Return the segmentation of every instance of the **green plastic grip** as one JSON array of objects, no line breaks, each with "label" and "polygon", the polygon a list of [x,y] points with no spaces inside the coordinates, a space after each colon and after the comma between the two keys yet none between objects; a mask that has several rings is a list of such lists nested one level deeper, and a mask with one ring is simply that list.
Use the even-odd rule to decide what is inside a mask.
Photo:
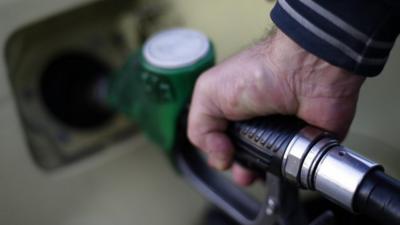
[{"label": "green plastic grip", "polygon": [[[143,48],[132,54],[125,65],[120,70],[113,73],[109,81],[107,102],[113,109],[124,114],[131,120],[135,122],[140,128],[152,141],[160,146],[167,154],[171,154],[177,133],[177,123],[180,115],[190,100],[196,80],[200,74],[215,64],[215,56],[213,44],[209,41],[208,50],[203,56],[189,65],[176,68],[161,68],[150,63],[146,58],[143,52]],[[175,46],[179,48],[179,42]]]}]

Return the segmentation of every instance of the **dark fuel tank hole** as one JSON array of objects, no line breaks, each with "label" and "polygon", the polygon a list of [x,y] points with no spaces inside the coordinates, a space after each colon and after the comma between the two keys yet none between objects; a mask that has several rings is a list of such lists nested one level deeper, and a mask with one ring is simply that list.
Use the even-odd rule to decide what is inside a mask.
[{"label": "dark fuel tank hole", "polygon": [[96,85],[102,80],[106,80],[111,70],[106,64],[92,55],[82,52],[68,52],[59,55],[51,60],[45,68],[40,81],[40,91],[44,104],[50,113],[62,123],[73,128],[82,129],[95,129],[107,123],[113,116],[112,112],[97,101],[96,96]]}]

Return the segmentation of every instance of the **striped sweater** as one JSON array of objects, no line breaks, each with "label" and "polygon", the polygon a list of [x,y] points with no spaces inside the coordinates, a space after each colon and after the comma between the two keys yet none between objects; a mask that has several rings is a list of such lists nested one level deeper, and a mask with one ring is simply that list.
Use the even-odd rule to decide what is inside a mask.
[{"label": "striped sweater", "polygon": [[308,51],[332,64],[345,69],[354,73],[366,76],[374,76],[380,73],[383,68],[395,41],[400,29],[400,0],[330,0],[278,0],[271,13],[271,17],[277,26],[292,39]]}]

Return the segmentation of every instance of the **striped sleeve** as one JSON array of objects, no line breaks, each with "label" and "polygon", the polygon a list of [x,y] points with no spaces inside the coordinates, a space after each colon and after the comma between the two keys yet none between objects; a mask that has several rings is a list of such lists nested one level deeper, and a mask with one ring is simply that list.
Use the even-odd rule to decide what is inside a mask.
[{"label": "striped sleeve", "polygon": [[306,50],[336,66],[343,68],[354,73],[366,76],[374,76],[379,74],[382,70],[400,30],[400,11],[398,1],[362,0],[336,0],[332,1],[320,0],[278,0],[271,13],[271,17],[274,22],[282,31]]}]

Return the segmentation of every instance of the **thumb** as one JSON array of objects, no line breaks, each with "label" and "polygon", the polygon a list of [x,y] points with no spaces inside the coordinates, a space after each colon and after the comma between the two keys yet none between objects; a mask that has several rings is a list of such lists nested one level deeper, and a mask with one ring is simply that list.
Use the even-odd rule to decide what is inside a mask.
[{"label": "thumb", "polygon": [[207,154],[210,166],[220,170],[226,169],[230,167],[234,152],[234,148],[229,138],[225,133],[228,124],[228,120],[224,119],[223,113],[219,111],[217,107],[213,107],[212,101],[208,100],[206,95],[195,95],[192,100],[188,121],[187,133],[190,141],[199,149]]}]

